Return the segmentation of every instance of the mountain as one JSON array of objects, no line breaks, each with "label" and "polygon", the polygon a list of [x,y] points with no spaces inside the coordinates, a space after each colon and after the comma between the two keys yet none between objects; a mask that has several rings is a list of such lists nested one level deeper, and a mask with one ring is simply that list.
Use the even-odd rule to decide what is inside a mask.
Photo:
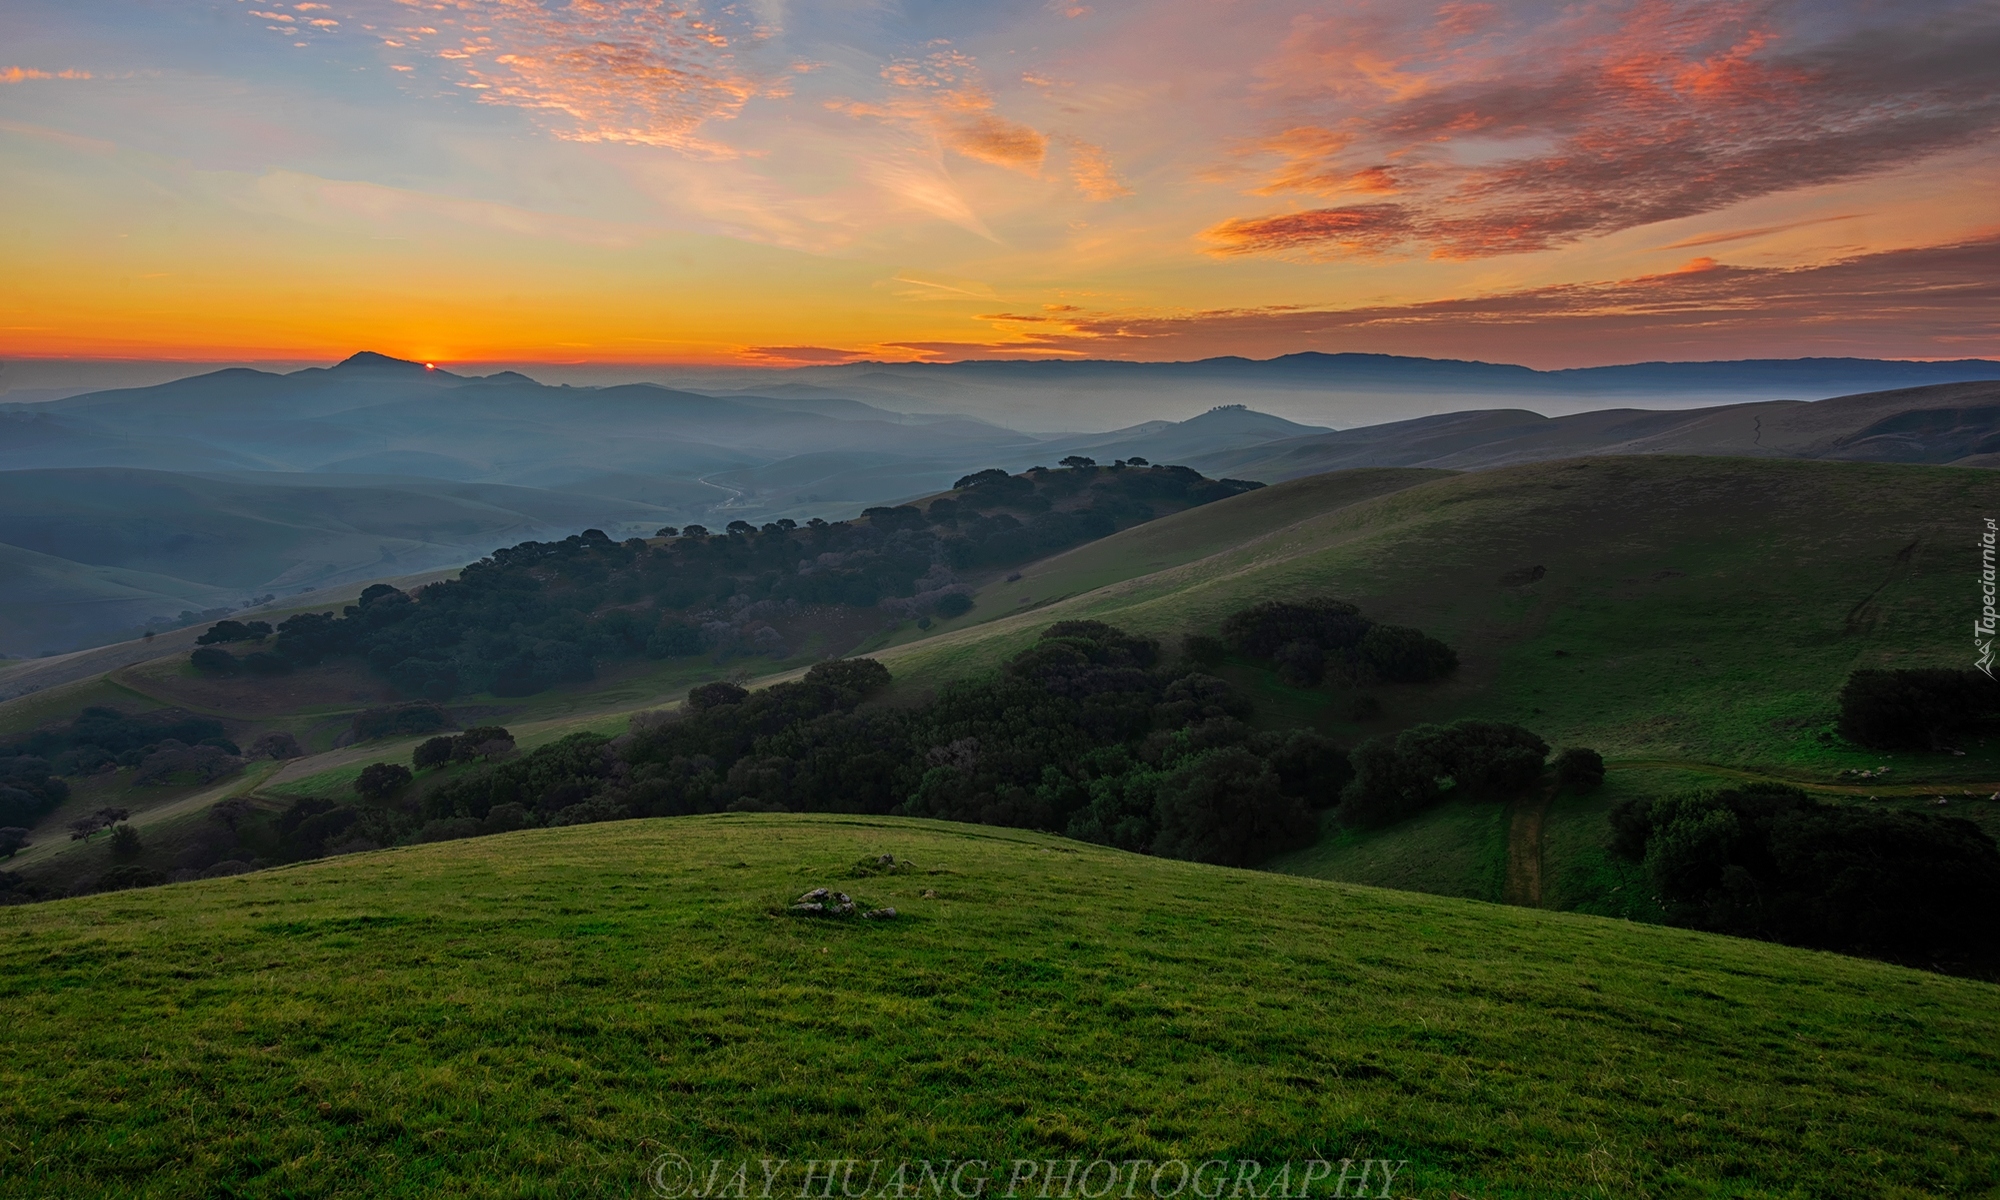
[{"label": "mountain", "polygon": [[[1201,412],[1216,405],[1239,403],[1303,423],[1347,427],[1495,406],[1495,399],[1550,416],[1635,404],[1650,408],[1681,408],[1777,399],[1812,400],[1827,396],[2000,378],[2000,362],[1981,359],[1935,362],[1834,358],[1636,364],[1542,371],[1515,365],[1370,354],[1304,352],[1265,360],[1222,357],[1187,362],[1061,361],[970,361],[951,363],[861,363],[793,368],[777,378],[891,408],[947,409],[1025,429],[1079,430]],[[657,377],[695,390],[772,387],[770,371],[670,367]]]},{"label": "mountain", "polygon": [[1283,440],[1192,456],[1188,463],[1206,472],[1241,475],[1270,482],[1337,469],[1370,466],[1418,466],[1475,469],[1580,455],[1625,454],[1694,454],[1977,465],[2000,463],[2000,381],[1936,385],[1840,397],[1815,402],[1775,401],[1675,411],[1613,409],[1552,418],[1520,409],[1466,411]]},{"label": "mountain", "polygon": [[405,478],[257,473],[211,476],[116,468],[0,471],[0,626],[0,654],[44,654],[135,634],[142,625],[170,625],[181,611],[228,606],[269,593],[291,593],[336,583],[462,564],[499,546],[598,526],[618,536],[653,532],[667,513],[645,503],[507,486]]}]

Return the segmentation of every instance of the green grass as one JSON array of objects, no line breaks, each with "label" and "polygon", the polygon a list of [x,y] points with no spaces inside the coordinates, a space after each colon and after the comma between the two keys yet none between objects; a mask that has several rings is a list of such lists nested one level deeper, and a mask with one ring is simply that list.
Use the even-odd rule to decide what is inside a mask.
[{"label": "green grass", "polygon": [[1460,801],[1442,805],[1416,818],[1385,829],[1347,829],[1329,820],[1319,843],[1264,864],[1269,871],[1494,902],[1502,900],[1506,880],[1509,811],[1506,805]]},{"label": "green grass", "polygon": [[[654,1156],[820,1158],[1409,1159],[1399,1196],[1972,1196],[2000,1186],[1993,985],[1689,932],[1150,859],[1013,831],[884,819],[739,816],[604,824],[381,852],[247,876],[0,911],[0,1016],[11,1033],[0,1074],[0,1195],[639,1196]],[[829,924],[778,914],[792,895],[821,884],[904,910],[896,922]],[[849,863],[884,852],[916,862],[911,875],[849,878]]]},{"label": "green grass", "polygon": [[[1661,457],[1563,461],[1444,477],[1356,501],[1330,492],[1320,513],[1274,526],[1240,505],[1285,499],[1288,483],[1196,511],[1211,522],[1242,512],[1239,544],[1179,565],[1145,572],[1023,614],[956,631],[885,654],[902,687],[913,692],[1002,661],[1055,619],[1095,618],[1172,641],[1184,632],[1215,632],[1227,613],[1266,598],[1331,594],[1352,600],[1377,619],[1419,626],[1454,645],[1463,663],[1443,685],[1378,689],[1386,716],[1372,729],[1344,723],[1347,695],[1321,690],[1322,726],[1351,737],[1416,721],[1478,716],[1523,722],[1557,745],[1593,745],[1609,757],[1784,768],[1830,780],[1840,767],[1878,764],[1889,757],[1821,744],[1841,682],[1858,666],[1967,665],[1972,520],[1991,499],[1993,475],[1984,471],[1895,465]],[[2000,746],[1983,746],[1962,760],[1924,756],[1926,778],[1990,780],[2000,776]],[[1108,562],[1137,562],[1119,548],[1123,533],[1089,548]],[[1504,584],[1507,572],[1540,565],[1546,577],[1525,587]],[[1150,539],[1169,539],[1186,513],[1142,528]]]}]

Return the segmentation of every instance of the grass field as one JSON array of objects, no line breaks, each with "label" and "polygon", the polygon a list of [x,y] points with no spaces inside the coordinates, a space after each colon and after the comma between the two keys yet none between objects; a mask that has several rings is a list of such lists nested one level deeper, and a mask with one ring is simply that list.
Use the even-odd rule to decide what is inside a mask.
[{"label": "grass field", "polygon": [[[11,1046],[0,1065],[0,1195],[479,1196],[642,1195],[655,1156],[807,1158],[1408,1159],[1393,1194],[1424,1197],[1969,1196],[2000,1187],[1998,990],[1992,985],[1682,931],[1158,860],[1011,831],[910,821],[756,815],[617,823],[385,851],[224,880],[0,910],[0,1012]],[[815,885],[902,910],[896,921],[840,924],[781,915],[783,904]],[[849,864],[885,852],[917,864],[913,874],[852,878]]]}]

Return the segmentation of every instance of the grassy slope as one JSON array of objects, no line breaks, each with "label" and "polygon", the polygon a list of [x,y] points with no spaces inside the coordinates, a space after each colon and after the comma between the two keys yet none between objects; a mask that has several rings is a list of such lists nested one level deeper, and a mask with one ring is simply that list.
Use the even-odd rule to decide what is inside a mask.
[{"label": "grassy slope", "polygon": [[[1885,758],[1823,747],[1814,736],[1833,716],[1833,698],[1846,674],[1858,666],[1959,665],[1967,661],[1972,520],[1994,500],[1992,474],[1963,469],[1810,462],[1638,457],[1539,464],[1434,480],[1328,510],[1197,560],[1116,582],[1030,612],[951,632],[885,656],[907,690],[996,665],[1054,619],[1090,616],[1171,640],[1186,631],[1214,631],[1226,613],[1264,598],[1332,593],[1354,600],[1375,618],[1422,627],[1457,647],[1463,668],[1442,686],[1379,689],[1385,721],[1363,726],[1346,720],[1352,697],[1324,688],[1311,693],[1259,685],[1333,732],[1351,738],[1416,720],[1482,715],[1527,723],[1557,744],[1593,744],[1609,757],[1756,766],[1830,777],[1830,770]],[[1925,767],[1937,778],[1992,779],[1997,748]],[[1547,576],[1523,587],[1503,584],[1507,572],[1540,565]],[[1153,538],[1171,538],[1180,517],[1149,527]],[[1200,510],[1213,520],[1252,496]]]},{"label": "grassy slope", "polygon": [[[0,911],[0,1015],[13,1035],[0,1067],[0,1195],[642,1195],[653,1156],[1088,1158],[1386,1157],[1412,1160],[1397,1194],[1493,1197],[1967,1195],[1998,1187],[1994,985],[1681,931],[1154,860],[1012,831],[882,819],[741,816],[607,824],[390,851],[224,880]],[[774,915],[772,909],[816,884],[903,909],[898,922],[832,926]],[[887,851],[926,869],[914,875],[848,879],[848,863]]]}]

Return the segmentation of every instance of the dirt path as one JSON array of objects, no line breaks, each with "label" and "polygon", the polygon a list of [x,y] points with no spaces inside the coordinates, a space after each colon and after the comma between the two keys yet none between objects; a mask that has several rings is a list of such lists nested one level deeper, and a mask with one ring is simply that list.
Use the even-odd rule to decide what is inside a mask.
[{"label": "dirt path", "polygon": [[1509,824],[1507,873],[1503,901],[1516,906],[1541,907],[1543,891],[1543,835],[1545,820],[1554,798],[1553,789],[1545,789],[1535,796],[1514,805]]}]

